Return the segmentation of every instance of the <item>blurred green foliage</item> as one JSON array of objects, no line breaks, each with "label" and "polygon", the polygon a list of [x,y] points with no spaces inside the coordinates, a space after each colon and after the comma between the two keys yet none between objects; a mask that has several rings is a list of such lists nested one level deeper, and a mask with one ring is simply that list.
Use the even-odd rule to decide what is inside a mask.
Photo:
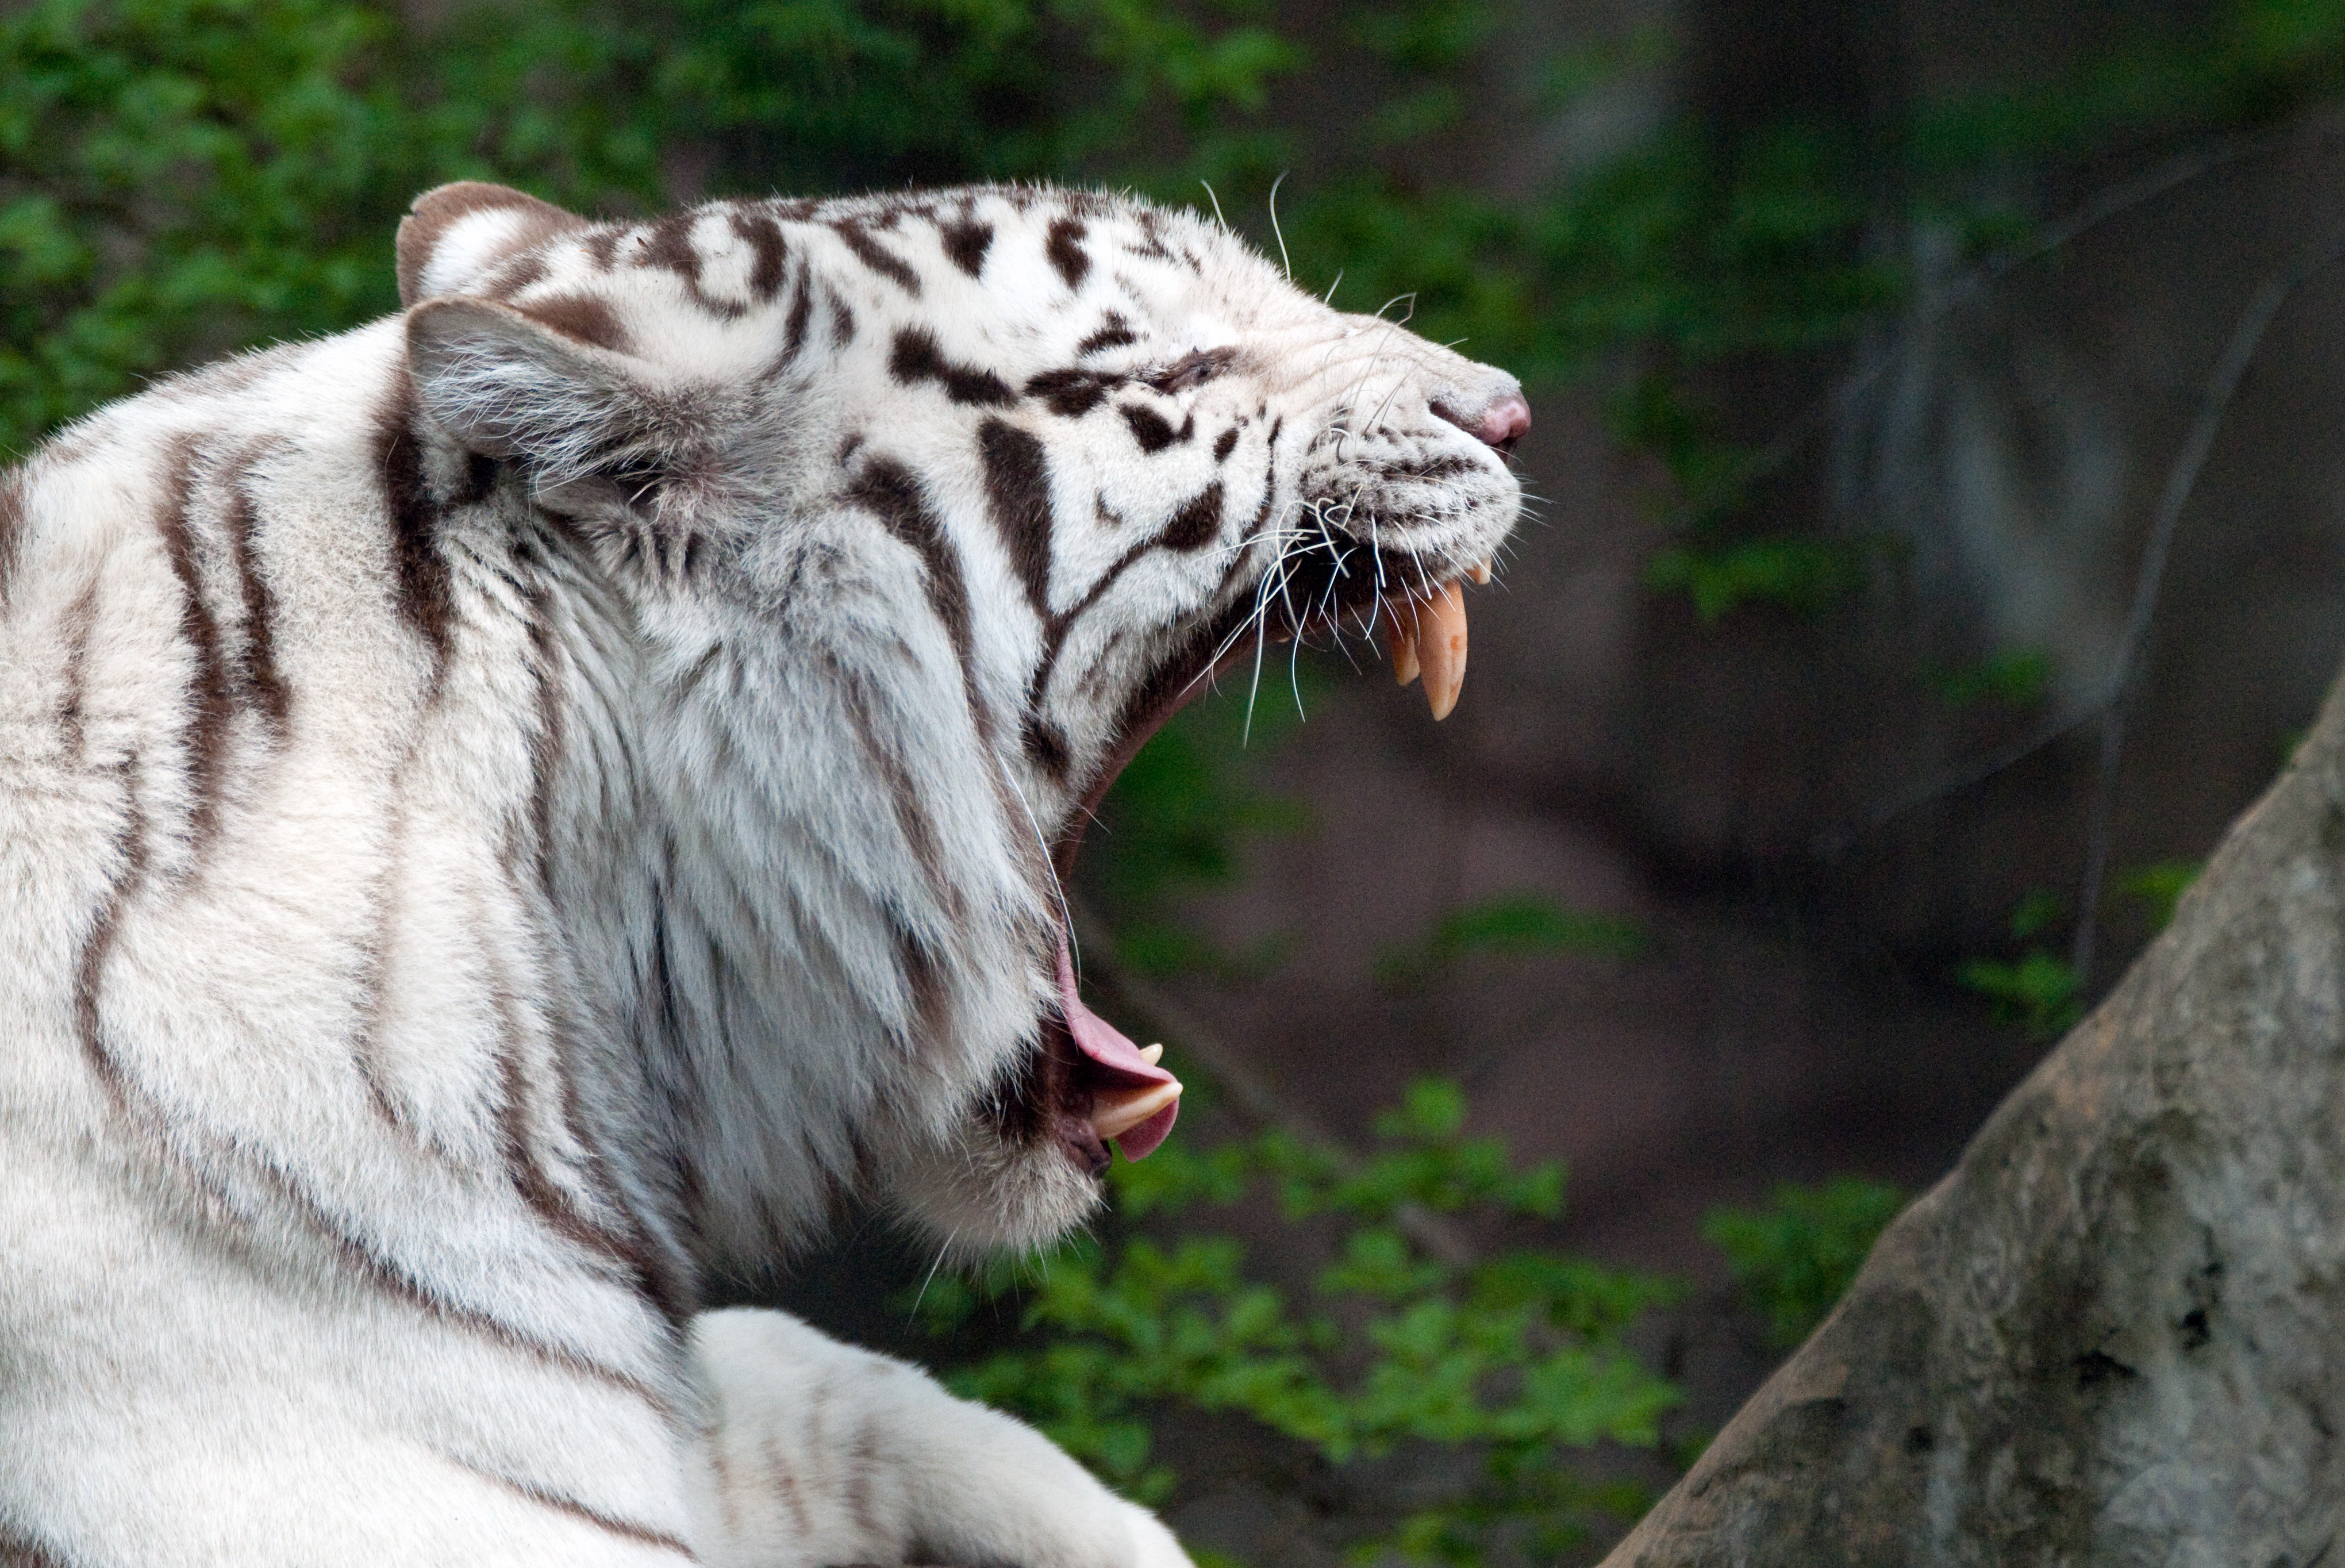
[{"label": "blurred green foliage", "polygon": [[2067,911],[2059,896],[2041,888],[2029,892],[2015,908],[2009,922],[2013,942],[2029,944],[2014,957],[2004,959],[1981,958],[1966,961],[1955,973],[1959,983],[1991,999],[1995,1021],[2021,1027],[2032,1040],[2048,1041],[2063,1033],[2082,1016],[2081,982],[2072,963],[2036,941],[2065,919]]},{"label": "blurred green foliage", "polygon": [[1516,958],[1563,953],[1589,954],[1619,960],[1639,957],[1649,945],[1649,935],[1639,922],[1621,917],[1566,909],[1550,900],[1534,895],[1513,895],[1458,907],[1441,917],[1422,943],[1389,950],[1378,957],[1374,970],[1377,983],[1389,991],[1417,987],[1474,957]]},{"label": "blurred green foliage", "polygon": [[[1363,1562],[1394,1551],[1412,1560],[1475,1563],[1502,1544],[1542,1558],[1577,1538],[1591,1515],[1631,1516],[1650,1500],[1640,1486],[1581,1480],[1567,1453],[1603,1441],[1650,1448],[1678,1391],[1643,1365],[1622,1337],[1645,1311],[1676,1294],[1669,1283],[1541,1250],[1500,1247],[1460,1256],[1425,1245],[1426,1216],[1465,1236],[1560,1212],[1563,1174],[1554,1164],[1518,1168],[1497,1140],[1465,1135],[1466,1103],[1456,1084],[1426,1080],[1378,1122],[1375,1152],[1355,1166],[1277,1131],[1203,1148],[1176,1140],[1142,1164],[1113,1166],[1114,1218],[1101,1237],[1077,1239],[1038,1259],[1004,1262],[974,1281],[937,1278],[923,1288],[917,1309],[932,1327],[949,1333],[988,1304],[1014,1308],[1030,1338],[949,1377],[959,1390],[1022,1414],[1137,1497],[1162,1502],[1176,1478],[1156,1457],[1151,1422],[1168,1408],[1237,1415],[1335,1465],[1428,1444],[1464,1449],[1476,1462],[1450,1485],[1411,1485],[1391,1498],[1382,1530],[1354,1543]],[[1265,1226],[1265,1197],[1303,1233]]]},{"label": "blurred green foliage", "polygon": [[2205,863],[2194,860],[2162,860],[2133,868],[2117,881],[2118,892],[2139,902],[2148,915],[2153,930],[2162,931],[2171,922],[2180,898],[2197,880]]},{"label": "blurred green foliage", "polygon": [[1887,1184],[1845,1176],[1814,1186],[1778,1186],[1764,1207],[1754,1209],[1719,1207],[1704,1217],[1703,1236],[1725,1254],[1737,1281],[1765,1318],[1773,1346],[1786,1349],[1803,1339],[1846,1291],[1880,1234],[1905,1206],[1905,1194]]},{"label": "blurred green foliage", "polygon": [[1942,700],[1951,708],[1962,709],[1990,702],[2014,708],[2028,708],[2043,702],[2053,673],[2049,657],[2040,649],[2024,648],[2002,652],[1972,664],[1933,672],[1931,683]]}]

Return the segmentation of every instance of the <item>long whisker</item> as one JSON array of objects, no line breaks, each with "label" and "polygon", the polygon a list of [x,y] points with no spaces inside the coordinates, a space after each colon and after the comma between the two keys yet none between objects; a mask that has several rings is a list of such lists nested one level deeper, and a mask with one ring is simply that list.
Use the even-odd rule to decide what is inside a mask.
[{"label": "long whisker", "polygon": [[1283,171],[1274,179],[1267,199],[1270,221],[1281,252],[1283,270],[1288,282],[1292,282],[1291,262],[1277,216],[1275,202],[1279,188],[1286,176],[1286,171]]},{"label": "long whisker", "polygon": [[1229,232],[1228,224],[1223,217],[1217,195],[1209,181],[1201,178],[1199,182],[1206,190],[1213,206],[1217,225],[1225,234]]}]

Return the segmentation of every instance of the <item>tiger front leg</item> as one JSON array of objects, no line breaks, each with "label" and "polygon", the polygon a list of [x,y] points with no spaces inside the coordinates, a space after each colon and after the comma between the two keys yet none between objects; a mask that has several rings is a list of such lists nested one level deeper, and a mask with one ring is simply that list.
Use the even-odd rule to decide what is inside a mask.
[{"label": "tiger front leg", "polygon": [[699,1556],[713,1568],[1191,1568],[1172,1534],[1152,1513],[1111,1493],[1048,1439],[1009,1416],[949,1394],[925,1373],[901,1362],[842,1344],[779,1312],[730,1309],[696,1318],[689,1350],[708,1420],[694,1492]]}]

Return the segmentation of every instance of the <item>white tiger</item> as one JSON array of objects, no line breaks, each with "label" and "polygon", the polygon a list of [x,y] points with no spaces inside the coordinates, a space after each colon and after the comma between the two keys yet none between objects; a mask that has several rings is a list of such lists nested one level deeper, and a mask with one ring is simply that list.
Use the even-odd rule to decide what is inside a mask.
[{"label": "white tiger", "polygon": [[1101,194],[1000,187],[832,201],[723,201],[647,224],[588,222],[500,187],[459,184],[421,198],[398,238],[402,316],[174,379],[69,427],[0,484],[0,1563],[56,1565],[888,1563],[1158,1568],[1185,1561],[1169,1534],[1028,1430],[773,1313],[695,1314],[695,1282],[714,1267],[782,1256],[848,1196],[888,1202],[959,1254],[1053,1237],[1093,1207],[1111,1139],[1139,1156],[1165,1134],[1178,1084],[1076,1000],[1058,887],[1091,804],[1155,723],[1256,640],[1382,620],[1443,711],[1463,666],[1462,575],[1482,575],[1519,509],[1506,455],[1529,415],[1513,378],[1301,293],[1230,234],[1191,215]]}]

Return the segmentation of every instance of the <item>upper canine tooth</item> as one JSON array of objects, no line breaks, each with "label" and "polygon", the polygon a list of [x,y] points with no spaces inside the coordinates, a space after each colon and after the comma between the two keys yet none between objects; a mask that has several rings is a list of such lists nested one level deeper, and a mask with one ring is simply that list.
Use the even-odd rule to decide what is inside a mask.
[{"label": "upper canine tooth", "polygon": [[1396,677],[1399,685],[1406,687],[1417,678],[1420,668],[1416,632],[1413,616],[1406,608],[1392,607],[1393,626],[1388,635],[1388,646]]},{"label": "upper canine tooth", "polygon": [[1116,1138],[1144,1123],[1180,1098],[1183,1086],[1176,1080],[1137,1087],[1100,1092],[1094,1098],[1090,1119],[1096,1135],[1102,1143]]},{"label": "upper canine tooth", "polygon": [[1416,653],[1421,661],[1428,706],[1436,722],[1447,718],[1455,707],[1463,684],[1467,651],[1467,618],[1461,593],[1454,582],[1444,585],[1432,598],[1418,607],[1416,618]]},{"label": "upper canine tooth", "polygon": [[1488,560],[1485,559],[1475,564],[1470,570],[1472,580],[1478,585],[1487,585],[1492,581],[1492,569]]}]

